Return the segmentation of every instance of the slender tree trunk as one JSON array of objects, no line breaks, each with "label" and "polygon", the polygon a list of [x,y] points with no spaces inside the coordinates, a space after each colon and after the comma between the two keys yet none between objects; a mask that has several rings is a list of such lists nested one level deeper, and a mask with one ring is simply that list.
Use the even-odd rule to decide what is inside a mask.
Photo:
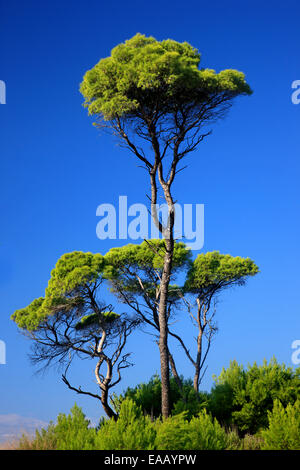
[{"label": "slender tree trunk", "polygon": [[199,331],[197,339],[197,354],[195,364],[195,369],[193,385],[196,392],[198,392],[199,388],[200,373],[201,367],[202,346],[202,330],[199,324]]},{"label": "slender tree trunk", "polygon": [[160,332],[159,342],[160,358],[161,371],[162,393],[162,415],[165,419],[169,416],[170,408],[170,385],[169,362],[168,335],[168,328],[167,305],[169,284],[172,271],[172,266],[174,247],[173,231],[174,223],[174,211],[173,202],[169,193],[166,198],[169,209],[169,217],[167,235],[165,239],[166,250],[164,260],[164,264],[160,288],[159,318]]},{"label": "slender tree trunk", "polygon": [[[108,398],[109,384],[112,378],[112,368],[111,361],[103,352],[103,346],[105,342],[106,336],[106,330],[102,330],[102,335],[97,347],[97,352],[100,356],[95,369],[95,373],[96,379],[101,391],[101,402],[104,410],[108,417],[117,420],[117,416],[111,408],[108,403]],[[100,369],[104,361],[106,362],[107,368],[107,373],[105,378],[100,378]]]},{"label": "slender tree trunk", "polygon": [[117,415],[108,404],[108,389],[106,388],[107,389],[102,389],[101,394],[101,402],[104,410],[108,417],[113,419],[116,421],[118,417]]},{"label": "slender tree trunk", "polygon": [[[172,253],[167,248],[164,265],[163,273],[160,287],[159,320],[160,329],[159,344],[162,388],[162,415],[165,419],[169,416],[170,406],[170,399],[169,401],[170,389],[169,364],[168,335],[167,309],[168,289],[172,263]],[[170,246],[170,243],[166,241],[166,245]]]},{"label": "slender tree trunk", "polygon": [[[159,343],[161,374],[162,396],[162,415],[165,419],[169,416],[170,408],[170,385],[169,362],[168,337],[168,318],[167,311],[168,291],[170,279],[172,271],[172,266],[174,247],[174,230],[175,214],[173,201],[170,188],[172,183],[171,178],[168,183],[164,180],[162,163],[159,145],[157,138],[155,129],[149,125],[149,133],[152,140],[152,144],[155,155],[155,163],[150,173],[151,185],[151,204],[152,216],[155,224],[163,235],[165,240],[166,251],[165,253],[163,270],[160,285],[160,299],[158,311],[159,315],[159,328],[160,330]],[[157,196],[156,176],[158,172],[159,181],[164,193],[165,200],[168,206],[168,220],[167,227],[164,228],[158,219],[156,210]]]},{"label": "slender tree trunk", "polygon": [[197,364],[195,367],[195,371],[193,383],[193,387],[196,392],[200,391],[199,390],[200,371],[200,369],[198,363]]},{"label": "slender tree trunk", "polygon": [[[174,246],[173,238],[168,237],[169,239],[165,240],[166,246],[166,250],[164,258],[164,264],[162,276],[160,284],[160,297],[158,310],[159,330],[159,341],[158,343],[160,355],[161,383],[162,390],[161,401],[161,407],[162,415],[165,419],[169,416],[170,406],[170,388],[169,365],[168,334],[167,307],[168,289],[172,267],[172,262]],[[154,222],[160,232],[164,235],[164,230],[163,225],[158,218],[156,205],[157,203],[157,187],[156,182],[157,162],[156,164],[150,173],[151,181],[151,214]],[[155,161],[159,161],[158,157]]]},{"label": "slender tree trunk", "polygon": [[176,368],[175,362],[173,357],[169,349],[169,360],[172,373],[173,376],[175,380],[180,391],[182,391],[182,382]]}]

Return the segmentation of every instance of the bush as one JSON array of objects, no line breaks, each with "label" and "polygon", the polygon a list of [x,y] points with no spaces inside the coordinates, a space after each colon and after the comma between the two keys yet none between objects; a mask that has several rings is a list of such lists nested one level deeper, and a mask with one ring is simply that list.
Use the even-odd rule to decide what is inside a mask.
[{"label": "bush", "polygon": [[216,419],[212,419],[204,409],[197,417],[193,417],[190,421],[186,419],[186,413],[171,417],[156,425],[157,434],[155,442],[155,448],[159,450],[222,450],[226,449],[228,442],[226,432],[219,424]]},{"label": "bush", "polygon": [[86,450],[90,449],[109,450],[219,450],[300,449],[300,369],[293,370],[278,363],[274,360],[259,367],[255,364],[246,370],[233,361],[227,370],[223,369],[210,394],[202,392],[195,392],[190,380],[182,380],[183,387],[180,391],[173,377],[171,381],[172,416],[165,420],[160,418],[161,382],[158,376],[153,376],[149,382],[127,390],[123,395],[113,397],[113,403],[119,416],[117,421],[102,418],[97,428],[92,429],[82,410],[75,405],[68,416],[60,413],[55,424],[51,422],[47,429],[37,430],[34,438],[23,435],[19,442],[18,449],[47,450]]},{"label": "bush", "polygon": [[24,450],[89,450],[94,448],[95,444],[96,433],[95,429],[89,428],[89,422],[85,417],[81,409],[75,404],[71,411],[71,415],[60,414],[57,419],[57,423],[55,424],[51,422],[47,429],[37,430],[34,438],[31,440],[25,435],[19,440],[19,449]]},{"label": "bush", "polygon": [[223,425],[230,426],[235,425],[242,436],[248,434],[255,435],[260,429],[268,427],[268,411],[272,410],[274,400],[279,399],[286,406],[295,403],[300,391],[300,369],[286,368],[285,364],[279,365],[274,358],[268,365],[266,361],[260,367],[255,363],[246,370],[235,361],[231,362],[230,366],[227,370],[223,369],[219,377],[215,380],[215,384],[211,391],[209,403],[209,410]]},{"label": "bush", "polygon": [[119,417],[117,421],[109,420],[102,422],[96,438],[96,449],[101,450],[146,450],[153,449],[155,437],[155,432],[153,424],[148,416],[143,416],[141,408],[136,405],[132,400],[127,398],[122,401],[120,405]]},{"label": "bush", "polygon": [[[148,415],[153,419],[161,416],[161,381],[159,375],[153,375],[148,383],[142,383],[133,388],[128,387],[122,396],[113,395],[112,404],[116,412],[119,413],[121,402],[126,398],[132,399],[137,406],[141,408],[144,414]],[[208,403],[208,398],[209,394],[204,392],[196,392],[193,387],[193,382],[189,379],[184,379],[181,376],[182,384],[182,391],[178,386],[174,377],[171,377],[170,382],[170,408],[172,411],[172,415],[182,414],[183,411],[187,411],[186,415],[189,419],[193,416],[196,416]]]},{"label": "bush", "polygon": [[260,432],[264,442],[261,449],[265,450],[300,450],[300,400],[297,400],[294,405],[288,404],[285,409],[280,400],[275,400],[272,412],[268,411],[269,428]]},{"label": "bush", "polygon": [[182,413],[164,420],[164,421],[157,420],[155,428],[156,430],[155,449],[162,450],[180,450],[187,449],[189,444],[189,437],[187,433],[187,425],[188,423],[186,419],[185,413]]},{"label": "bush", "polygon": [[204,409],[197,417],[194,417],[190,420],[187,419],[186,413],[182,413],[164,420],[156,419],[153,423],[149,416],[144,416],[141,407],[139,407],[130,399],[126,398],[121,402],[119,417],[117,421],[111,420],[107,420],[100,425],[95,444],[97,450],[150,450],[154,449],[163,450],[202,450],[210,449],[217,450],[226,449],[228,442],[227,436],[225,431],[219,424],[216,419],[211,418]]},{"label": "bush", "polygon": [[180,414],[184,412],[186,413],[186,417],[190,420],[192,417],[197,416],[204,409],[208,406],[209,394],[205,392],[196,392],[193,387],[186,384],[184,384],[183,389],[183,395],[173,406],[171,414],[174,415]]},{"label": "bush", "polygon": [[[119,412],[120,404],[124,398],[128,398],[135,402],[136,405],[142,409],[143,413],[155,418],[159,417],[161,414],[161,380],[157,374],[152,376],[148,383],[142,383],[133,388],[128,387],[124,393],[118,397],[115,394],[112,402],[117,412]],[[170,398],[171,408],[181,397],[180,391],[174,378],[170,378]]]}]

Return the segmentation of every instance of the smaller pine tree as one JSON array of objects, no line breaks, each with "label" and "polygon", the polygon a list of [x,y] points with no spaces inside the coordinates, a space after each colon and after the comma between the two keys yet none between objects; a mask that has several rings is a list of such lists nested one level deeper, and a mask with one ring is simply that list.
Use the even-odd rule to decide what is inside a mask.
[{"label": "smaller pine tree", "polygon": [[285,409],[280,401],[277,398],[274,402],[274,406],[272,412],[268,411],[269,428],[260,432],[264,441],[262,448],[264,450],[300,450],[300,400],[297,400],[294,405],[288,404]]}]

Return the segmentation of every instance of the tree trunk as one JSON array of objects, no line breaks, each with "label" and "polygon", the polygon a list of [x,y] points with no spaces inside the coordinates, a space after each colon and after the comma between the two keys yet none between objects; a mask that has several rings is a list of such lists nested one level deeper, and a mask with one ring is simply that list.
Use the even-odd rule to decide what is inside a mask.
[{"label": "tree trunk", "polygon": [[195,371],[193,385],[196,392],[200,391],[199,390],[199,384],[201,368],[202,348],[202,341],[203,329],[200,324],[200,320],[198,323],[199,327],[199,331],[197,339],[197,355],[195,365]]},{"label": "tree trunk", "polygon": [[182,391],[182,382],[177,371],[174,359],[169,349],[169,360],[172,373],[175,380],[180,391]]},{"label": "tree trunk", "polygon": [[195,391],[198,392],[199,386],[200,373],[200,369],[198,365],[198,363],[195,368],[195,371],[193,385]]},{"label": "tree trunk", "polygon": [[101,394],[101,401],[103,408],[105,412],[109,418],[113,418],[116,421],[118,417],[117,415],[108,404],[108,389],[105,389],[107,390],[102,389]]},{"label": "tree trunk", "polygon": [[[162,166],[158,142],[155,133],[150,133],[155,154],[155,165],[150,173],[151,183],[151,207],[152,217],[155,224],[164,237],[166,250],[164,258],[164,263],[160,286],[160,298],[158,311],[159,315],[159,328],[160,332],[159,341],[161,376],[162,395],[161,399],[162,413],[163,418],[168,418],[170,410],[170,385],[169,362],[168,337],[168,322],[167,307],[169,283],[172,271],[172,264],[174,248],[174,239],[173,235],[175,218],[174,205],[170,190],[170,184],[166,184],[163,178],[162,170]],[[160,183],[162,187],[168,208],[168,223],[165,229],[162,223],[158,220],[156,208],[157,198],[156,174],[157,169]]]},{"label": "tree trunk", "polygon": [[[105,342],[106,336],[106,331],[102,329],[102,335],[97,347],[97,352],[100,356],[95,369],[95,373],[96,379],[101,391],[101,402],[104,410],[108,417],[117,420],[118,416],[111,408],[108,403],[108,398],[109,384],[112,378],[112,368],[111,359],[106,356],[103,352],[103,346]],[[103,362],[106,362],[107,368],[107,373],[105,379],[100,377],[100,369]]]},{"label": "tree trunk", "polygon": [[165,419],[169,416],[170,408],[169,398],[170,392],[169,362],[168,337],[167,301],[168,299],[168,290],[172,268],[172,264],[174,245],[172,237],[169,239],[165,239],[166,251],[164,261],[164,265],[160,287],[159,319],[160,331],[159,343],[162,389],[162,415]]}]

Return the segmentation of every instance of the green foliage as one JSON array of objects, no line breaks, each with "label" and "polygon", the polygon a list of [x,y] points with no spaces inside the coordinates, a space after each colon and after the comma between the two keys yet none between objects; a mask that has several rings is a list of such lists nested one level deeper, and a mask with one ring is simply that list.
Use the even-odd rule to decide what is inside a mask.
[{"label": "green foliage", "polygon": [[103,59],[85,74],[80,90],[85,99],[84,105],[88,108],[89,114],[102,116],[106,120],[111,120],[121,116],[132,116],[144,109],[151,110],[158,106],[163,113],[171,113],[176,106],[193,102],[199,106],[212,95],[226,93],[230,96],[235,96],[241,94],[250,94],[251,90],[245,79],[244,74],[235,70],[224,70],[219,73],[209,69],[199,69],[200,53],[187,42],[181,43],[171,40],[158,41],[152,37],[136,34],[135,36],[114,48],[111,52],[111,56]]},{"label": "green foliage", "polygon": [[155,445],[156,449],[161,450],[180,450],[187,449],[190,441],[190,438],[187,432],[188,421],[186,419],[185,413],[180,414],[156,423],[156,433]]},{"label": "green foliage", "polygon": [[268,411],[268,417],[269,425],[268,429],[262,430],[261,434],[263,441],[262,450],[300,450],[300,402],[299,398],[293,405],[290,402],[285,409],[283,405],[277,398],[274,402],[274,406],[272,411]]},{"label": "green foliage", "polygon": [[30,304],[26,307],[15,311],[11,318],[20,328],[25,329],[31,331],[35,330],[44,319],[45,315],[41,308],[44,302],[44,296],[36,299]]},{"label": "green foliage", "polygon": [[[120,247],[115,247],[108,251],[105,257],[106,266],[103,275],[111,285],[111,289],[123,302],[126,294],[126,300],[136,300],[137,296],[146,296],[148,300],[154,302],[159,294],[160,279],[162,275],[166,247],[164,240],[156,239],[151,239],[138,244],[130,244]],[[183,242],[176,242],[174,246],[171,281],[173,282],[177,273],[186,270],[191,262],[191,251]],[[180,299],[181,288],[175,284],[170,283],[168,287],[168,302],[175,306],[176,302]]]},{"label": "green foliage", "polygon": [[102,255],[98,253],[96,254],[74,251],[74,252],[63,254],[57,262],[55,268],[52,270],[51,275],[46,292],[46,297],[59,297],[73,291],[83,285],[93,284],[99,278],[104,266],[104,259]]},{"label": "green foliage", "polygon": [[84,304],[82,290],[91,286],[100,278],[105,264],[103,255],[98,254],[86,253],[75,251],[74,252],[65,254],[58,260],[55,267],[52,271],[48,285],[45,291],[45,296],[34,300],[30,305],[22,309],[15,311],[11,318],[13,319],[20,328],[30,331],[36,330],[48,316],[60,310],[68,311]]},{"label": "green foliage", "polygon": [[[144,415],[148,415],[152,418],[157,418],[161,416],[161,382],[160,377],[156,374],[146,383],[142,383],[133,388],[129,387],[119,396],[114,395],[112,401],[115,410],[118,414],[120,407],[120,405],[124,399],[131,399],[136,405],[142,409]],[[180,390],[174,377],[170,377],[170,407],[172,411],[172,415],[176,415],[185,412],[185,416],[189,419],[198,414],[208,403],[208,394],[203,392],[196,393],[191,380],[186,380],[181,377],[182,383],[182,390]]]},{"label": "green foliage", "polygon": [[242,285],[248,276],[252,276],[258,273],[258,268],[252,260],[248,258],[236,257],[221,254],[217,251],[204,253],[199,254],[190,267],[185,285],[185,290],[189,292],[200,292],[213,289],[219,289],[230,286],[235,284]]},{"label": "green foliage", "polygon": [[[80,320],[75,326],[76,331],[77,330],[82,330],[91,326],[99,324],[99,314],[92,314],[82,317]],[[116,320],[120,318],[120,315],[114,312],[102,312],[101,317],[102,321],[103,321],[107,324],[111,323]]]},{"label": "green foliage", "polygon": [[[270,364],[265,363],[260,368],[255,364],[246,371],[233,360],[228,370],[223,370],[210,394],[192,392],[190,380],[183,380],[184,395],[176,401],[179,395],[172,377],[173,398],[174,402],[172,414],[168,419],[160,419],[160,379],[155,375],[149,382],[127,390],[123,396],[115,397],[114,401],[119,415],[117,420],[102,418],[98,427],[94,429],[89,427],[89,423],[81,409],[75,405],[68,416],[59,414],[56,424],[52,423],[47,428],[36,432],[35,438],[31,441],[26,435],[21,438],[18,448],[37,450],[55,449],[62,450],[68,449],[115,450],[250,450],[300,450],[300,421],[299,372],[289,369],[273,360]],[[230,407],[231,415],[226,423],[210,412],[222,408],[222,404]],[[224,385],[232,389],[232,399],[221,400],[221,395]],[[270,399],[271,408],[266,400],[267,395]],[[265,415],[261,412],[264,405],[266,409]],[[282,400],[288,401],[287,405],[282,404]],[[214,395],[217,389],[221,394]]]},{"label": "green foliage", "polygon": [[[162,271],[164,263],[164,256],[166,248],[164,240],[156,239],[152,239],[138,244],[128,244],[124,246],[111,248],[105,256],[105,260],[107,263],[105,273],[108,278],[113,278],[118,276],[123,269],[144,270],[144,272],[156,270],[160,272]],[[176,242],[174,245],[174,251],[172,265],[173,269],[173,273],[177,270],[181,269],[188,265],[191,259],[191,250],[182,242]]]},{"label": "green foliage", "polygon": [[49,449],[62,450],[92,450],[95,446],[96,430],[89,427],[90,423],[85,417],[85,416],[81,409],[75,404],[69,415],[61,414],[58,416],[56,424],[50,423],[47,429],[37,430],[35,437],[29,444],[28,438],[25,435],[20,441],[19,447],[24,449],[29,447],[33,450],[45,450]]},{"label": "green foliage", "polygon": [[209,397],[209,408],[213,414],[222,423],[227,425],[231,424],[232,418],[232,412],[234,405],[234,396],[233,387],[228,383],[219,383],[214,386]]},{"label": "green foliage", "polygon": [[174,416],[178,414],[185,413],[186,418],[190,420],[193,417],[197,416],[203,409],[207,408],[209,400],[209,394],[205,392],[196,392],[194,388],[191,380],[182,380],[182,391],[180,391],[180,397],[174,404],[172,410],[172,415]]},{"label": "green foliage", "polygon": [[171,417],[156,425],[157,429],[157,434],[155,442],[156,449],[161,450],[222,450],[226,449],[228,442],[226,432],[219,424],[216,419],[212,419],[208,414],[206,410],[201,411],[197,417],[193,417],[189,422],[186,417],[185,413]]},{"label": "green foliage", "polygon": [[[136,406],[141,408],[144,414],[157,418],[161,415],[161,381],[159,376],[156,373],[149,381],[148,383],[142,383],[133,388],[128,387],[123,394],[118,397],[115,396],[113,400],[114,405],[118,408],[124,399],[131,399],[136,405]],[[180,399],[181,395],[177,385],[175,379],[171,377],[170,382],[170,399],[171,407]]]},{"label": "green foliage", "polygon": [[143,416],[141,408],[136,405],[133,401],[127,398],[128,399],[123,400],[120,406],[119,416],[117,421],[109,420],[102,422],[96,438],[96,446],[97,450],[146,450],[153,449],[155,437],[155,432],[153,424],[148,416]]},{"label": "green foliage", "polygon": [[209,416],[204,409],[197,417],[193,417],[189,422],[185,412],[162,421],[158,419],[152,422],[150,418],[142,414],[142,409],[135,404],[130,398],[126,398],[121,402],[119,417],[117,421],[110,420],[102,423],[97,435],[96,444],[97,449],[106,450],[139,450],[143,449],[174,450],[184,450],[225,449],[227,445],[227,438],[226,433],[216,421]]},{"label": "green foliage", "polygon": [[210,395],[209,408],[214,416],[221,422],[227,425],[235,425],[241,434],[256,434],[260,428],[265,428],[268,424],[268,417],[267,412],[272,409],[274,400],[279,399],[284,405],[293,404],[299,396],[300,386],[300,369],[287,368],[284,364],[279,365],[274,358],[269,364],[265,360],[262,366],[259,366],[255,363],[246,370],[235,361],[230,362],[230,366],[227,370],[223,369],[220,375],[216,380]]}]

